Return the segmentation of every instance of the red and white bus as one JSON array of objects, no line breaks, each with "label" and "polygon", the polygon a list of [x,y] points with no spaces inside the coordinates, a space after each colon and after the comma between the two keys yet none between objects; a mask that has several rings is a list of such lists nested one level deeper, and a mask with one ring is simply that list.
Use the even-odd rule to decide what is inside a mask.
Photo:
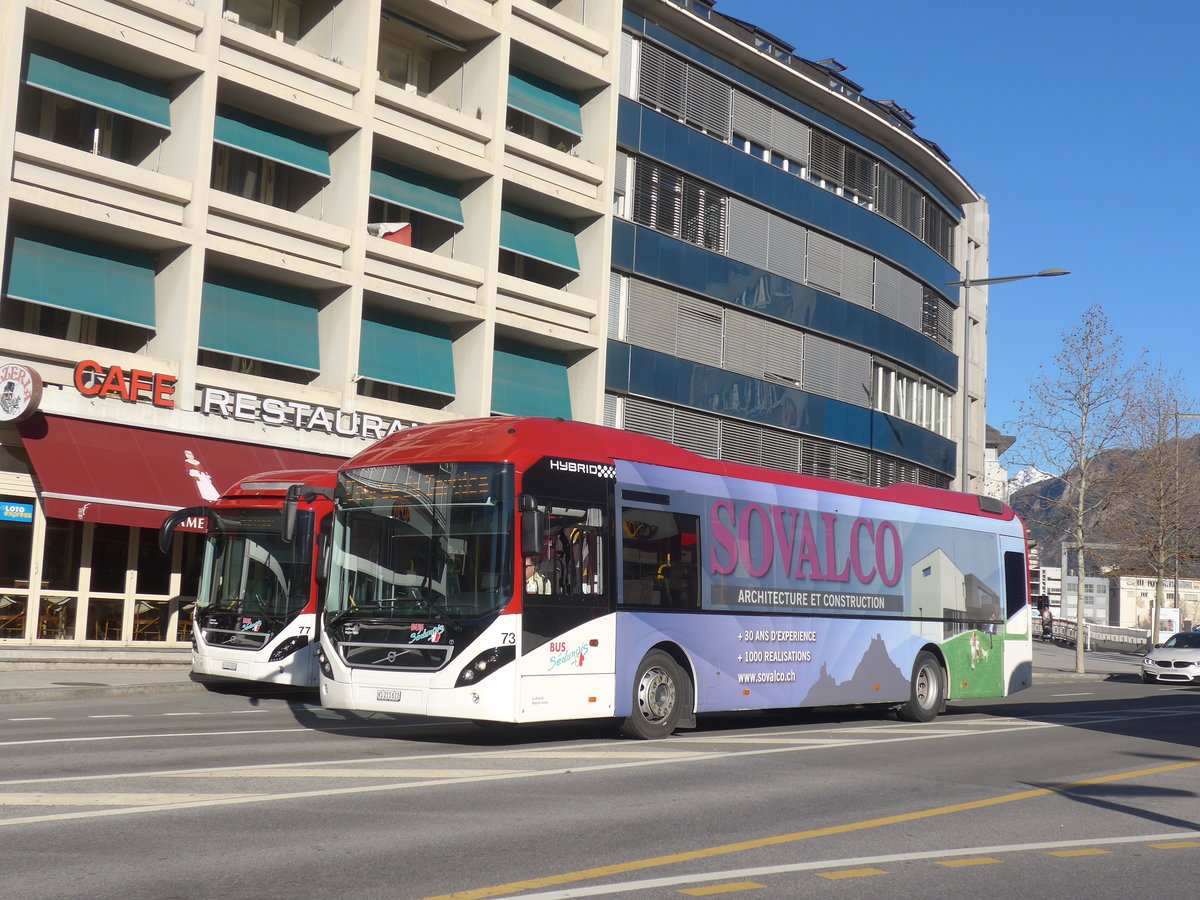
[{"label": "red and white bus", "polygon": [[706,459],[654,438],[576,422],[529,418],[492,418],[421,426],[388,436],[339,469],[329,584],[320,636],[320,698],[325,707],[517,723],[615,717],[629,736],[662,737],[706,712],[877,703],[910,720],[928,721],[951,699],[1004,696],[1031,683],[1031,652],[1025,529],[1011,510],[996,500],[909,485],[880,489]]},{"label": "red and white bus", "polygon": [[179,510],[162,523],[159,547],[168,550],[175,527],[205,521],[207,538],[193,619],[192,640],[192,673],[210,683],[243,681],[302,687],[316,687],[316,618],[324,591],[319,569],[323,549],[329,546],[336,472],[317,470],[271,471],[244,478],[210,506]]}]

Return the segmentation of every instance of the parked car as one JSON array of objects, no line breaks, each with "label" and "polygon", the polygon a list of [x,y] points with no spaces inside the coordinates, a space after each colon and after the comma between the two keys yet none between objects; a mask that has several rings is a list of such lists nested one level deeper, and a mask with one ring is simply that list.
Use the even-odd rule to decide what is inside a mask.
[{"label": "parked car", "polygon": [[1146,654],[1142,664],[1142,678],[1144,682],[1191,683],[1200,683],[1200,632],[1193,631],[1176,633]]}]

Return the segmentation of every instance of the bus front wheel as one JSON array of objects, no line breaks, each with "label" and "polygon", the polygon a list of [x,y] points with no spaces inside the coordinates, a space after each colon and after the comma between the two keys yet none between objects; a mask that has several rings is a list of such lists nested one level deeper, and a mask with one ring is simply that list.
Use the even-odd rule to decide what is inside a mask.
[{"label": "bus front wheel", "polygon": [[916,656],[910,687],[910,700],[896,709],[897,717],[904,721],[917,722],[928,722],[933,720],[940,712],[945,699],[945,677],[941,666],[937,658],[927,651],[922,651]]},{"label": "bus front wheel", "polygon": [[625,736],[643,739],[653,739],[667,737],[674,731],[680,720],[684,698],[690,695],[685,682],[686,677],[671,655],[659,650],[651,650],[643,659],[637,669],[633,689],[633,708],[631,714],[622,722],[621,731]]}]

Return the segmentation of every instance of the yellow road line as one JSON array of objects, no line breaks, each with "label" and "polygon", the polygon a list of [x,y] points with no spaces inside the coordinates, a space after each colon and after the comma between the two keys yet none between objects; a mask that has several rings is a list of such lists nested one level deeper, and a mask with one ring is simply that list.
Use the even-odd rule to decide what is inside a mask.
[{"label": "yellow road line", "polygon": [[837,880],[853,878],[866,877],[889,874],[886,871],[875,868],[861,868],[857,869],[850,869],[824,873],[817,873],[819,877],[831,880]]},{"label": "yellow road line", "polygon": [[709,896],[746,890],[766,888],[766,886],[756,882],[745,881],[725,884],[686,889],[682,889],[678,892],[691,896]]},{"label": "yellow road line", "polygon": [[1166,850],[1192,848],[1200,847],[1200,842],[1190,841],[1178,841],[1180,842],[1158,843],[1147,845],[1154,849],[1161,849]]},{"label": "yellow road line", "polygon": [[1056,851],[1048,851],[1047,855],[1064,858],[1111,854],[1110,851],[1098,848],[1083,848],[1079,849]]},{"label": "yellow road line", "polygon": [[654,868],[788,844],[810,839],[838,835],[991,807],[1024,800],[1064,793],[1083,787],[1166,773],[1199,766],[1200,759],[1128,772],[1111,774],[1048,788],[1039,788],[973,801],[804,831],[762,838],[603,866],[430,897],[424,900],[481,900],[537,889],[554,887]]}]

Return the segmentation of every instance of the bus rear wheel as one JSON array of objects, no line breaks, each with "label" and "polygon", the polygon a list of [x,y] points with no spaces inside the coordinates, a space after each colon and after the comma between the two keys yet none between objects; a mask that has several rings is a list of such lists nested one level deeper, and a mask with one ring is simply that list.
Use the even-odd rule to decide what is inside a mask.
[{"label": "bus rear wheel", "polygon": [[912,722],[928,722],[933,720],[941,710],[945,699],[945,677],[940,663],[936,657],[927,651],[922,651],[916,656],[910,687],[910,700],[896,709],[897,718]]},{"label": "bus rear wheel", "polygon": [[659,650],[651,650],[639,664],[634,680],[632,713],[621,723],[621,734],[640,739],[654,739],[667,737],[674,731],[680,720],[684,698],[690,696],[685,676],[676,662],[669,654]]}]

